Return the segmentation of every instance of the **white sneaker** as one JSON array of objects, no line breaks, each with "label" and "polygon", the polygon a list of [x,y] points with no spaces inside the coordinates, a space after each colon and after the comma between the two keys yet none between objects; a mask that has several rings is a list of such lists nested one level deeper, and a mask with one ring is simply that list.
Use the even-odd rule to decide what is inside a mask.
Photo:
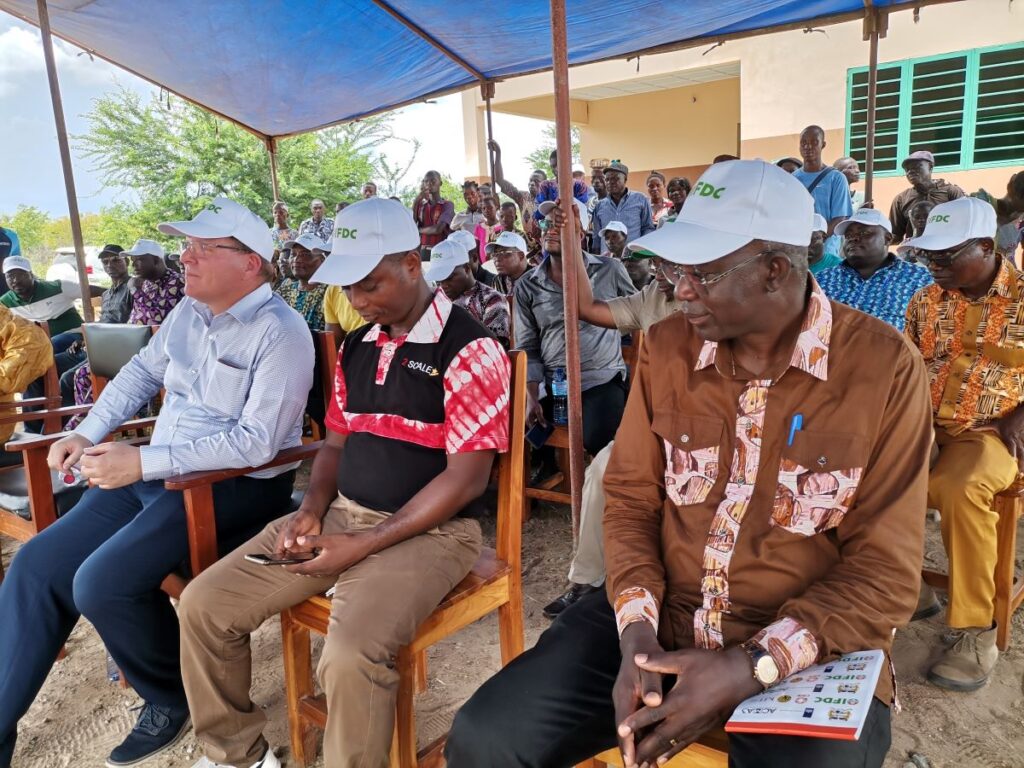
[{"label": "white sneaker", "polygon": [[[282,768],[282,764],[276,756],[270,747],[259,761],[251,765],[250,768]],[[225,764],[215,763],[205,756],[195,764],[192,768],[232,768]]]}]

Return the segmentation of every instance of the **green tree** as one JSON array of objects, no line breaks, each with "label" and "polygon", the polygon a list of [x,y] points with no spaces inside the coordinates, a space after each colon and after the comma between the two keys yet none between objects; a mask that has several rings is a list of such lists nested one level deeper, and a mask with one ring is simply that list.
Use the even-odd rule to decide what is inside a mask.
[{"label": "green tree", "polygon": [[12,215],[0,214],[0,225],[17,232],[23,251],[35,248],[41,248],[45,246],[51,219],[47,213],[33,206],[19,205]]},{"label": "green tree", "polygon": [[[270,220],[273,199],[267,152],[261,141],[248,132],[189,103],[173,97],[148,99],[124,88],[97,100],[88,116],[88,131],[76,141],[109,185],[134,190],[140,202],[136,205],[120,205],[101,213],[103,223],[99,230],[126,240],[138,233],[152,238],[157,221],[191,217],[212,198],[224,193]],[[386,168],[388,185],[399,186],[408,166],[392,163],[379,151],[384,142],[396,138],[386,116],[381,116],[278,141],[278,167],[280,195],[293,211],[293,225],[306,216],[311,199],[323,199],[330,211],[338,201],[358,199],[362,184]]]},{"label": "green tree", "polygon": [[[557,142],[556,135],[556,127],[554,123],[548,123],[543,130],[543,143],[527,155],[524,159],[530,167],[531,171],[537,169],[545,171],[550,177],[551,173],[549,162],[551,152],[555,150]],[[571,126],[570,133],[572,152],[572,163],[580,163],[580,141],[580,129],[576,126]]]}]

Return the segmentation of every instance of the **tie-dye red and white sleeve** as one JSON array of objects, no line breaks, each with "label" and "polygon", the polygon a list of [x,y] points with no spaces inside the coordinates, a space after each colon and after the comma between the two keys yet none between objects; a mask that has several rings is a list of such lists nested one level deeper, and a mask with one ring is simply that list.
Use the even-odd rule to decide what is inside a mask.
[{"label": "tie-dye red and white sleeve", "polygon": [[445,374],[445,420],[444,429],[446,452],[452,454],[484,450],[508,451],[509,441],[510,362],[505,352],[495,338],[474,339],[462,349],[451,362]]},{"label": "tie-dye red and white sleeve", "polygon": [[347,390],[342,365],[342,347],[339,351],[334,380],[334,390],[332,394],[325,418],[325,424],[327,428],[339,434],[347,435],[352,431],[346,415],[347,399]]}]

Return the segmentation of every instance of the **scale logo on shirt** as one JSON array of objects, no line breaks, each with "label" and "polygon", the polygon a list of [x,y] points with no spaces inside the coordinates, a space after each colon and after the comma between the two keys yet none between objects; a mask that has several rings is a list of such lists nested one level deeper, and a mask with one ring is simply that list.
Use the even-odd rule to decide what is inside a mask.
[{"label": "scale logo on shirt", "polygon": [[411,370],[426,374],[432,377],[441,375],[438,369],[427,363],[411,360],[406,357],[401,360],[401,365]]}]

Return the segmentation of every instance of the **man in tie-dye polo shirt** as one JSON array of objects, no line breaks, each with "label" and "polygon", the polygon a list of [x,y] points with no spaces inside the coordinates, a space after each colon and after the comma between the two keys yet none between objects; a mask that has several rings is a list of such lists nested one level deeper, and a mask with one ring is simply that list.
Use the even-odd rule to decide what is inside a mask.
[{"label": "man in tie-dye polo shirt", "polygon": [[[562,612],[534,647],[485,684],[458,713],[446,747],[448,768],[573,765],[618,744],[627,766],[660,764],[727,718],[740,702],[813,665],[857,650],[890,649],[894,629],[908,622],[915,605],[921,562],[931,423],[925,372],[921,358],[890,325],[829,300],[808,273],[807,250],[813,223],[813,202],[798,180],[772,164],[737,159],[712,166],[696,184],[677,220],[632,243],[661,257],[663,275],[674,283],[679,310],[649,329],[605,477],[604,537],[608,593],[592,592]],[[846,741],[765,734],[729,734],[729,764],[734,768],[769,765],[881,768],[890,744],[891,673],[883,670],[859,739]]]}]

